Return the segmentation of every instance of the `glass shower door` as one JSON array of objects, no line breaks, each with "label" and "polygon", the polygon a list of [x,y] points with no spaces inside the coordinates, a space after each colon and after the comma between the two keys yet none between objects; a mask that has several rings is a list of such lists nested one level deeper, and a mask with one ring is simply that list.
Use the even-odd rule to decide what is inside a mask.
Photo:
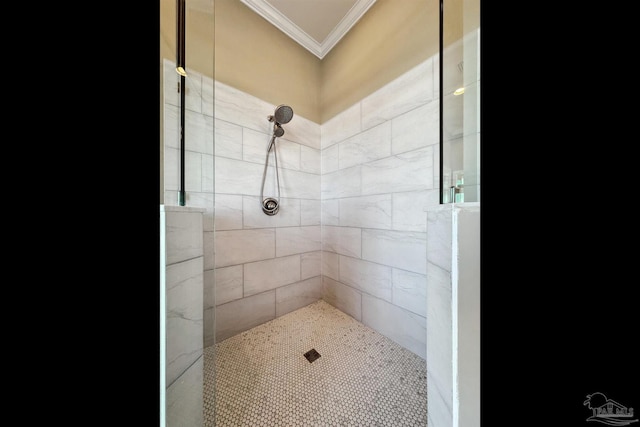
[{"label": "glass shower door", "polygon": [[441,54],[440,64],[441,134],[441,169],[440,173],[441,191],[441,203],[480,202],[480,26],[480,0],[441,0],[440,50]]}]

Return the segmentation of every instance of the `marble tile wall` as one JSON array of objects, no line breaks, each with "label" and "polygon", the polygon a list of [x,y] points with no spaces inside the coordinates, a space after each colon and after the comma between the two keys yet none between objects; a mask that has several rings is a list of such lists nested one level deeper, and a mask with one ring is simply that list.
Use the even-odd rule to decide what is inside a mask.
[{"label": "marble tile wall", "polygon": [[480,417],[480,210],[478,202],[458,204],[445,204],[430,209],[426,214],[429,237],[427,248],[427,275],[429,285],[427,291],[427,361],[428,425],[478,426]]},{"label": "marble tile wall", "polygon": [[185,425],[191,426],[202,425],[202,415],[186,423],[182,413],[202,413],[203,343],[203,294],[204,272],[203,215],[205,210],[201,208],[161,205],[160,213],[161,263],[161,323],[160,327],[161,379],[161,414],[163,425],[170,426]]},{"label": "marble tile wall", "polygon": [[[213,241],[214,237],[214,146],[213,79],[187,68],[185,101],[185,178],[186,206],[203,208],[204,276],[203,292],[204,328],[204,345],[208,346],[214,344],[214,314],[215,300],[214,279],[215,257]],[[175,71],[175,62],[165,59],[163,63],[164,105],[163,127],[164,145],[163,157],[164,179],[164,202],[165,206],[178,205],[180,170],[180,94],[178,90],[180,77]]]},{"label": "marble tile wall", "polygon": [[[262,210],[260,197],[267,152],[273,124],[266,119],[274,113],[276,106],[220,82],[215,82],[215,241],[214,245],[215,261],[216,342],[221,341],[243,331],[321,299],[322,295],[321,258],[320,126],[295,113],[296,105],[291,105],[294,115],[291,121],[283,125],[284,135],[276,139],[276,145],[280,186],[280,210],[275,216],[267,216]],[[264,197],[277,197],[274,156],[270,154],[265,178]]]},{"label": "marble tile wall", "polygon": [[438,59],[434,56],[321,125],[321,199],[322,295],[326,301],[424,358],[426,351],[427,263],[425,256],[428,238],[425,212],[429,207],[438,205],[439,146]]}]

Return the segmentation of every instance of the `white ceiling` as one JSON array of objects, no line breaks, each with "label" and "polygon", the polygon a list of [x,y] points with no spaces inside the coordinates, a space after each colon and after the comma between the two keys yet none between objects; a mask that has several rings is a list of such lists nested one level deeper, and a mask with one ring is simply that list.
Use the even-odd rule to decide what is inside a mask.
[{"label": "white ceiling", "polygon": [[246,5],[312,53],[321,59],[327,54],[377,0],[240,0]]}]

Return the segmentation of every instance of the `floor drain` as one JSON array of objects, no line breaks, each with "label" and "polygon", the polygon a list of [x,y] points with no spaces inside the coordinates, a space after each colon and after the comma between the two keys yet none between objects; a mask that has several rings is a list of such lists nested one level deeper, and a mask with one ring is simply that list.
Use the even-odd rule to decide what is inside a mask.
[{"label": "floor drain", "polygon": [[305,355],[304,356],[310,363],[314,361],[320,357],[320,354],[314,349],[312,349],[303,354]]}]

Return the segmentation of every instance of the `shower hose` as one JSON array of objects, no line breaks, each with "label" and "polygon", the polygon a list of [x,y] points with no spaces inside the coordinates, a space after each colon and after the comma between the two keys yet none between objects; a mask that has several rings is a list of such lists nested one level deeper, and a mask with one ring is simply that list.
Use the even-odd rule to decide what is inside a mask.
[{"label": "shower hose", "polygon": [[[275,215],[278,211],[279,207],[280,191],[277,157],[275,142],[276,135],[274,133],[267,149],[264,171],[263,172],[261,194],[260,193],[263,212],[268,215]],[[263,195],[269,160],[269,155],[272,150],[273,152],[275,167],[275,171],[277,187],[277,199],[269,198],[265,199]]]}]

